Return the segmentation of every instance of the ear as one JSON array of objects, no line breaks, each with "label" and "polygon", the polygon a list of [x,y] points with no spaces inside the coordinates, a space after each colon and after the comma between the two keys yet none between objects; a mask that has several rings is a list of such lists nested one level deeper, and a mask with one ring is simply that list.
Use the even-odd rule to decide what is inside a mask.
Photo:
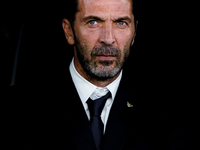
[{"label": "ear", "polygon": [[62,26],[65,34],[65,36],[67,40],[70,45],[74,45],[75,43],[73,31],[70,23],[67,19],[64,18],[62,22]]},{"label": "ear", "polygon": [[132,41],[131,46],[134,44],[135,39],[137,30],[138,22],[139,21],[136,21],[135,28],[134,36]]}]

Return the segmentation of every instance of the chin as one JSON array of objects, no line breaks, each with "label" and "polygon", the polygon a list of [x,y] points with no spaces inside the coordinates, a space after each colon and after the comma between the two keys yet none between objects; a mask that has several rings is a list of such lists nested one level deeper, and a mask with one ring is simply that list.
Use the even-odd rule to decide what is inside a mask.
[{"label": "chin", "polygon": [[90,70],[90,72],[91,76],[92,76],[98,79],[99,80],[105,80],[115,77],[121,70],[121,68],[116,67],[112,65],[101,65],[97,67]]}]

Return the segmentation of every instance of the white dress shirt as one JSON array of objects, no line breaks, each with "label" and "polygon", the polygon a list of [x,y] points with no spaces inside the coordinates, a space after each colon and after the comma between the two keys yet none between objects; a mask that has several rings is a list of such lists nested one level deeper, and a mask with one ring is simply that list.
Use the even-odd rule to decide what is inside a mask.
[{"label": "white dress shirt", "polygon": [[[75,85],[77,91],[79,95],[81,101],[83,105],[88,118],[89,119],[90,119],[90,115],[87,103],[86,103],[88,99],[95,90],[98,87],[94,85],[81,76],[76,70],[75,66],[74,65],[74,59],[73,59],[69,67],[70,73],[73,81]],[[122,70],[120,74],[112,83],[105,87],[111,92],[111,98],[107,99],[107,100],[101,114],[101,118],[104,125],[104,131],[105,133],[106,124],[108,119],[109,113],[115,97],[118,87],[122,77]]]}]

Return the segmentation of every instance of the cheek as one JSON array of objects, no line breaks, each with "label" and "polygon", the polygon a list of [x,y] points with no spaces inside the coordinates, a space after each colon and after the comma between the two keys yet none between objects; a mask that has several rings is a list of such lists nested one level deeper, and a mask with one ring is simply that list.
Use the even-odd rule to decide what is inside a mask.
[{"label": "cheek", "polygon": [[91,57],[91,53],[93,49],[95,46],[96,42],[93,36],[93,33],[92,32],[88,32],[83,31],[79,32],[79,34],[75,34],[78,36],[76,37],[78,41],[79,52],[82,56],[83,59],[91,60],[92,59]]},{"label": "cheek", "polygon": [[122,34],[122,31],[119,35],[119,36],[116,37],[117,44],[119,49],[120,49],[122,55],[121,56],[121,61],[125,61],[123,60],[126,59],[128,56],[130,52],[130,47],[132,42],[133,36],[132,34],[127,32],[123,32]]},{"label": "cheek", "polygon": [[80,29],[80,33],[81,33],[83,38],[88,40],[89,42],[93,42],[98,40],[99,36],[100,30],[95,28],[90,28],[84,27]]},{"label": "cheek", "polygon": [[116,41],[118,46],[120,50],[124,51],[124,49],[128,49],[126,48],[130,47],[131,43],[132,43],[133,35],[129,33],[125,32],[121,32],[120,34],[116,34],[117,36],[116,37]]},{"label": "cheek", "polygon": [[83,30],[79,33],[81,33],[80,38],[81,41],[86,45],[87,45],[87,46],[91,51],[93,49],[98,41],[99,36],[99,32],[94,30]]}]

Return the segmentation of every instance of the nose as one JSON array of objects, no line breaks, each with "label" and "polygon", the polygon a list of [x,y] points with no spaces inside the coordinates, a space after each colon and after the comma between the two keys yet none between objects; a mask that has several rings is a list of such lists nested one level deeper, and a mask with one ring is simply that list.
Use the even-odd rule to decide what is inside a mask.
[{"label": "nose", "polygon": [[100,41],[101,43],[111,45],[115,43],[115,38],[113,33],[112,24],[110,23],[105,24],[103,27],[102,25],[102,29],[100,33]]}]

